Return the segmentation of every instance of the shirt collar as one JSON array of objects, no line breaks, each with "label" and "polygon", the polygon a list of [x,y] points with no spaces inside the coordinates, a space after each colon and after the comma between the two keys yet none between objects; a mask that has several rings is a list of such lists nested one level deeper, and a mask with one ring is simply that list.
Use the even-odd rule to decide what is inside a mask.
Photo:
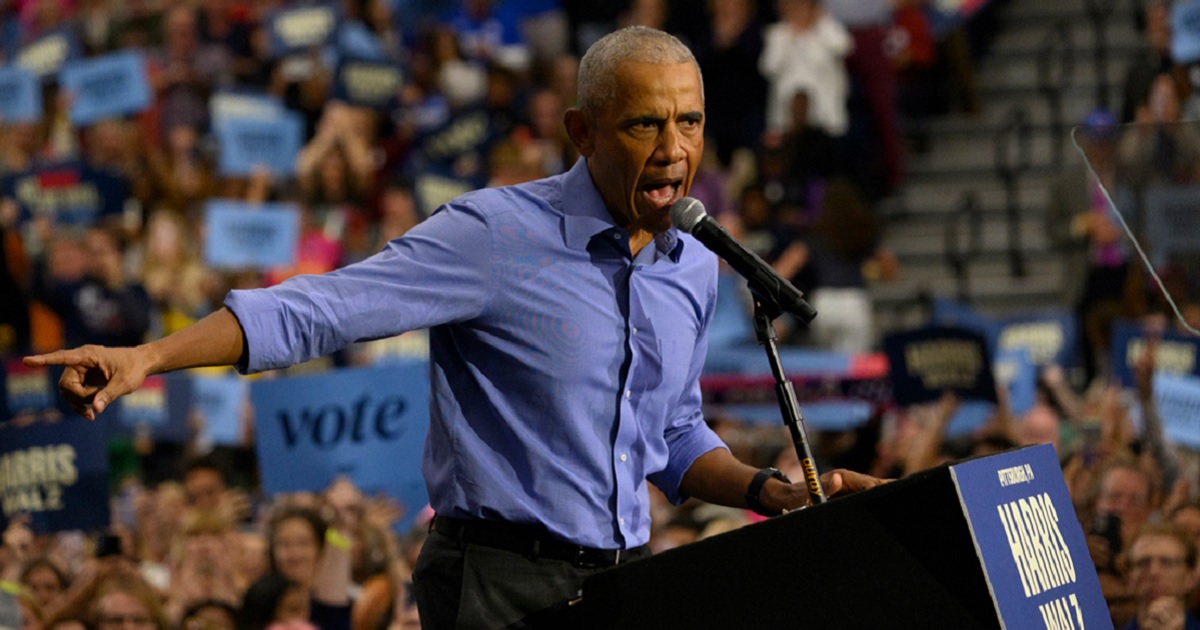
[{"label": "shirt collar", "polygon": [[[613,230],[618,227],[606,207],[591,177],[585,158],[580,157],[572,168],[565,174],[562,187],[562,209],[564,217],[564,235],[567,246],[574,249],[585,250],[593,237],[602,232]],[[660,257],[667,256],[674,262],[678,262],[682,247],[682,241],[673,227],[666,232],[654,236],[654,245]]]}]

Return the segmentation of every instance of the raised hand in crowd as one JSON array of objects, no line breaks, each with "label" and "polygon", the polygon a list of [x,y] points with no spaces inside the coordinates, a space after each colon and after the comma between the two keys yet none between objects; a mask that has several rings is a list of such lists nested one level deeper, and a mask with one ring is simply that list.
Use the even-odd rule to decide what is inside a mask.
[{"label": "raised hand in crowd", "polygon": [[9,522],[7,527],[3,533],[2,544],[0,548],[0,582],[16,583],[19,579],[23,569],[32,557],[34,541],[33,533],[28,526],[29,522],[29,515],[15,515]]}]

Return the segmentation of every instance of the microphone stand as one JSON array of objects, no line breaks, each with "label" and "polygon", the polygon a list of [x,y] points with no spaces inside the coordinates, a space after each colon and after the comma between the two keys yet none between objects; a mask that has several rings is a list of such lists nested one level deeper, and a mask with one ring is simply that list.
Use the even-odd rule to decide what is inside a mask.
[{"label": "microphone stand", "polygon": [[757,292],[752,292],[754,300],[754,326],[757,339],[766,351],[776,383],[775,388],[780,406],[783,421],[789,430],[796,453],[805,475],[805,481],[809,494],[811,505],[816,505],[826,502],[827,498],[822,487],[803,423],[803,416],[796,398],[793,386],[784,373],[777,349],[776,336],[772,323],[783,311],[775,302],[760,297]]}]

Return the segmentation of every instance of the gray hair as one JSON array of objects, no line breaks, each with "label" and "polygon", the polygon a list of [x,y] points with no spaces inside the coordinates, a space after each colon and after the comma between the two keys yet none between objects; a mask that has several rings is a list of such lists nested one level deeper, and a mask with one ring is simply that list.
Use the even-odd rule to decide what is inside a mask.
[{"label": "gray hair", "polygon": [[[677,64],[689,62],[699,67],[690,49],[674,36],[662,31],[643,26],[631,26],[613,32],[596,41],[586,52],[580,62],[578,76],[578,105],[590,117],[599,114],[617,93],[615,70],[622,63],[628,61],[656,64]],[[703,94],[703,85],[701,77],[701,94]]]}]

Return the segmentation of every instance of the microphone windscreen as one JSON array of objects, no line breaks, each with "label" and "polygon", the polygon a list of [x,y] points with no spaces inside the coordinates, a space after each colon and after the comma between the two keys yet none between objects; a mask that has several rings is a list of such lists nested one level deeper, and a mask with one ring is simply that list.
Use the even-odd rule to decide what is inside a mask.
[{"label": "microphone windscreen", "polygon": [[678,229],[690,233],[695,226],[706,216],[706,211],[703,205],[699,200],[689,197],[684,197],[673,204],[670,210],[670,217],[673,225]]}]

